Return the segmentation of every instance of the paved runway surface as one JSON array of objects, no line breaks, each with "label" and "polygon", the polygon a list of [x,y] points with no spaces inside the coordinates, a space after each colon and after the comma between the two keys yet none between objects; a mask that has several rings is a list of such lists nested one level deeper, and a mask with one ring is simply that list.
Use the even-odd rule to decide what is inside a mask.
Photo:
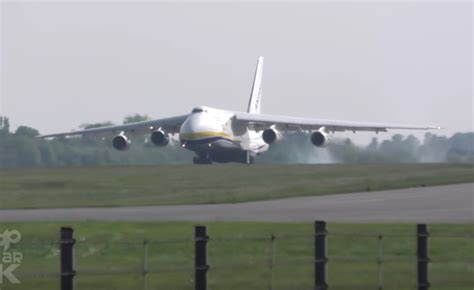
[{"label": "paved runway surface", "polygon": [[469,223],[474,222],[474,183],[453,185],[385,191],[330,195],[326,196],[289,198],[285,199],[234,204],[195,205],[99,208],[48,209],[0,210],[0,221],[74,221],[97,220],[144,221],[174,221],[178,220],[189,221],[312,221],[319,219],[328,221],[351,222],[414,222]]}]

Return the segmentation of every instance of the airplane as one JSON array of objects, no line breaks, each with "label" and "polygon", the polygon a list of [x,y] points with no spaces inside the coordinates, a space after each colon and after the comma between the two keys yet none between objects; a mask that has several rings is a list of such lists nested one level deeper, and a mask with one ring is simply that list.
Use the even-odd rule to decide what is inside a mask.
[{"label": "airplane", "polygon": [[94,135],[113,134],[112,145],[116,150],[125,151],[131,146],[129,135],[144,134],[150,134],[149,140],[155,145],[161,147],[169,144],[171,135],[179,134],[179,142],[183,148],[193,151],[196,155],[193,159],[193,164],[204,164],[233,162],[250,164],[254,162],[255,157],[267,151],[271,145],[282,139],[287,132],[308,132],[310,142],[315,146],[320,147],[326,145],[330,140],[333,133],[343,131],[362,131],[385,132],[389,129],[407,129],[420,130],[441,129],[436,126],[418,126],[382,123],[373,123],[296,117],[265,114],[261,113],[263,57],[258,57],[250,98],[248,103],[247,112],[238,112],[218,109],[205,106],[199,106],[192,109],[191,113],[172,117],[113,126],[102,127],[70,132],[44,135],[39,137],[43,138],[60,137],[79,135]]}]

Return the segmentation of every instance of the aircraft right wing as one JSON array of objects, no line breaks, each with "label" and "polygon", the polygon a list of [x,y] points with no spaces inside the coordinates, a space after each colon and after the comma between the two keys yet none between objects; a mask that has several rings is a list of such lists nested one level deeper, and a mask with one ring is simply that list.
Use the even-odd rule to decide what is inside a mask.
[{"label": "aircraft right wing", "polygon": [[324,127],[326,131],[365,131],[384,132],[388,129],[406,129],[419,130],[440,129],[440,127],[434,126],[420,126],[396,124],[361,122],[337,120],[305,118],[275,115],[243,113],[237,113],[235,116],[236,121],[251,123],[260,128],[264,129],[274,125],[285,131],[310,130],[318,130]]},{"label": "aircraft right wing", "polygon": [[156,130],[161,128],[163,130],[168,133],[175,133],[179,132],[181,125],[186,119],[189,115],[188,114],[179,116],[146,121],[113,126],[109,126],[68,132],[43,135],[39,136],[39,138],[61,137],[79,135],[95,135],[118,134],[122,133],[142,134]]}]

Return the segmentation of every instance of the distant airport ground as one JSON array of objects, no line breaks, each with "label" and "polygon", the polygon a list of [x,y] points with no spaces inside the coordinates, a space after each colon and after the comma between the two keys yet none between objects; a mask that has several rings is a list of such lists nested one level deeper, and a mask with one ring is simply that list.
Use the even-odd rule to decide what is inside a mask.
[{"label": "distant airport ground", "polygon": [[341,165],[255,165],[251,166],[239,165],[194,166],[190,165],[106,167],[71,167],[57,168],[0,170],[1,209],[18,208],[54,208],[77,207],[165,205],[229,203],[299,196],[311,196],[355,192],[474,182],[474,168],[472,164],[397,164],[375,165]]},{"label": "distant airport ground", "polygon": [[[15,272],[21,285],[3,284],[1,289],[56,289],[59,283],[58,231],[60,226],[69,225],[75,229],[75,268],[77,274],[74,280],[78,289],[193,289],[193,223],[183,222],[106,222],[0,223],[0,231],[6,229],[16,229],[22,233],[22,240],[12,248],[22,253],[24,258],[22,263]],[[242,289],[313,289],[313,262],[314,240],[312,223],[208,222],[208,260],[211,267],[208,273],[209,289]],[[328,281],[332,289],[416,289],[416,241],[414,224],[338,224],[328,223]],[[471,290],[473,285],[473,265],[474,253],[472,249],[473,225],[429,225],[430,237],[430,279],[433,289],[462,289]],[[144,266],[148,274],[145,279]],[[148,241],[146,250],[144,240]]]}]

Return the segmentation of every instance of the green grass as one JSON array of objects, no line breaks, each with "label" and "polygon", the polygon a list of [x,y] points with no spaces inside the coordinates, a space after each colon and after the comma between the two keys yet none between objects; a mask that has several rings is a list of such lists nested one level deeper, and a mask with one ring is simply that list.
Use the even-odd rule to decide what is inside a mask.
[{"label": "green grass", "polygon": [[228,203],[298,196],[304,196],[424,186],[470,182],[474,182],[474,165],[446,164],[391,164],[389,165],[256,165],[248,167],[244,165],[193,166],[185,165],[166,166],[112,167],[78,167],[35,169],[0,170],[0,208],[36,208],[102,206],[151,205],[218,203]]},{"label": "green grass", "polygon": [[[18,229],[22,234],[22,240],[10,250],[23,252],[23,262],[15,273],[21,281],[20,285],[2,284],[2,290],[33,289],[57,289],[59,262],[57,246],[58,229],[62,225],[74,226],[76,242],[75,249],[76,289],[143,289],[145,279],[149,289],[193,289],[193,224],[182,222],[143,222],[139,223],[97,222],[91,223],[81,222],[76,223],[0,223],[0,233],[7,229]],[[313,273],[312,259],[313,249],[312,223],[276,223],[212,222],[207,224],[210,238],[208,245],[208,259],[211,267],[208,275],[209,289],[256,289],[312,289]],[[328,224],[328,281],[332,289],[376,289],[381,280],[384,289],[415,289],[416,281],[415,240],[415,226],[404,224]],[[474,285],[474,225],[441,225],[430,225],[430,273],[431,289],[472,289]],[[144,279],[143,270],[145,250],[143,240],[148,240],[148,276]],[[377,257],[382,257],[383,262],[379,268]],[[377,235],[384,235],[380,245]],[[270,236],[275,234],[276,238],[272,243]]]}]

